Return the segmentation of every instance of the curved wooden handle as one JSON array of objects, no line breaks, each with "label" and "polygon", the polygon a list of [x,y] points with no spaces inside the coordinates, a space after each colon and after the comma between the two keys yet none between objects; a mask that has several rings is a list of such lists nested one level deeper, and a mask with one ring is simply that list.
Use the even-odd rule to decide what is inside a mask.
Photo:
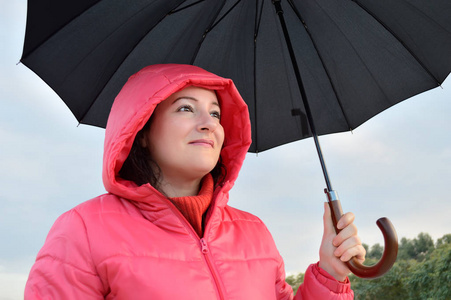
[{"label": "curved wooden handle", "polygon": [[[385,245],[383,254],[379,262],[371,266],[366,266],[357,261],[358,260],[354,257],[346,263],[352,273],[359,277],[371,279],[383,276],[386,272],[390,270],[396,260],[398,251],[398,240],[396,232],[392,224],[388,218],[380,218],[376,223],[382,232],[384,237],[384,241]],[[340,231],[337,227],[337,223],[343,214],[342,208],[339,200],[330,200],[329,196],[329,203],[332,213],[332,219],[337,235]]]}]

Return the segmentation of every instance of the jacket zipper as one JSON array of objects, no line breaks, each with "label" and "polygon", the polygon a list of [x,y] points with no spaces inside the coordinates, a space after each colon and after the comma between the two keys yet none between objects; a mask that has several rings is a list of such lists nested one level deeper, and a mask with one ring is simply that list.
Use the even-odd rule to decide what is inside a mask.
[{"label": "jacket zipper", "polygon": [[220,299],[224,300],[225,299],[221,288],[220,282],[218,278],[214,267],[211,262],[208,245],[207,244],[204,238],[201,238],[200,241],[201,246],[201,250],[204,255],[206,261],[214,280],[215,284],[216,284]]},{"label": "jacket zipper", "polygon": [[[225,300],[220,282],[220,281],[217,275],[214,267],[211,261],[211,260],[208,247],[206,242],[204,238],[201,238],[200,241],[201,247],[201,251],[203,254],[206,261],[211,274],[214,280],[219,296],[221,300]],[[188,228],[191,233],[192,237],[193,237],[197,240],[199,240],[199,236],[198,235],[194,230],[193,228],[178,209],[171,203],[169,201],[168,205],[171,210],[177,215],[184,225]],[[205,228],[204,235],[207,230],[207,228]]]}]

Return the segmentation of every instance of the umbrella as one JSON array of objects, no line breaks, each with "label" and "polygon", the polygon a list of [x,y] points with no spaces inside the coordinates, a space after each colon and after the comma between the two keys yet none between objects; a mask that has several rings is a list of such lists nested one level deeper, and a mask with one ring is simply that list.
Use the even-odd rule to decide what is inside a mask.
[{"label": "umbrella", "polygon": [[[249,106],[253,132],[251,152],[259,152],[300,139],[313,136],[317,148],[327,187],[326,192],[337,219],[342,213],[327,172],[317,135],[352,130],[373,116],[395,104],[414,95],[440,85],[451,71],[451,3],[447,0],[355,0],[249,1],[237,0],[227,1],[139,0],[131,2],[122,0],[85,0],[64,2],[49,0],[29,0],[28,5],[27,25],[23,53],[21,61],[51,86],[67,105],[80,123],[104,127],[113,99],[129,76],[147,65],[158,63],[184,63],[197,65],[222,76],[232,78]],[[383,257],[377,265],[370,268],[351,263],[350,268],[357,276],[376,277],[388,271],[396,258],[397,244],[396,234],[387,218],[377,221],[385,237],[385,249]]]}]

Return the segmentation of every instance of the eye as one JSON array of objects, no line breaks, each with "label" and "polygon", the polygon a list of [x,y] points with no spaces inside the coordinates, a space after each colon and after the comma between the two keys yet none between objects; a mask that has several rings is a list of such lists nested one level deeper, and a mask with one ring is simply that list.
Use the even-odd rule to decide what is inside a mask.
[{"label": "eye", "polygon": [[185,104],[177,108],[177,111],[186,112],[193,112],[194,110],[192,106]]},{"label": "eye", "polygon": [[218,119],[219,120],[221,119],[221,115],[219,111],[214,111],[210,113],[211,116]]}]

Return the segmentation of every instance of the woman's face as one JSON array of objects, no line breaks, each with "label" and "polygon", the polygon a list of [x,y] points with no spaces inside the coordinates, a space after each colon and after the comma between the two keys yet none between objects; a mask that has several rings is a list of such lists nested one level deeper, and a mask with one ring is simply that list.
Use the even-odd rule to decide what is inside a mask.
[{"label": "woman's face", "polygon": [[186,180],[193,180],[200,179],[212,170],[217,164],[224,140],[224,130],[220,122],[220,108],[218,100],[214,91],[196,87],[190,86],[172,95],[157,106],[153,114],[153,119],[150,127],[142,142],[143,146],[148,147],[152,158],[161,169],[163,180],[170,180],[170,178]]}]

